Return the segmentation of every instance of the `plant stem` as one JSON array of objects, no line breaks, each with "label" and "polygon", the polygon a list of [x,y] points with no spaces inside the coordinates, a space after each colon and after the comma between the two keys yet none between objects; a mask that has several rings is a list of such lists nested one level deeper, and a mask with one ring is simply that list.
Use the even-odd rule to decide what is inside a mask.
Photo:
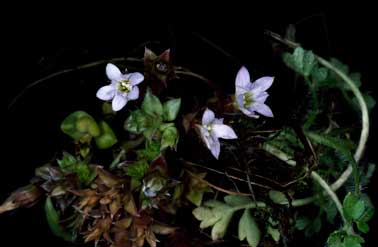
[{"label": "plant stem", "polygon": [[[324,59],[316,55],[318,62],[335,73],[342,79],[346,82],[357,99],[362,113],[362,131],[361,131],[359,143],[354,155],[355,163],[349,164],[348,168],[336,182],[341,186],[348,178],[353,171],[356,188],[356,193],[359,194],[360,192],[360,181],[357,163],[361,158],[363,154],[369,134],[369,118],[368,109],[365,101],[359,89],[349,77],[344,73],[330,63]],[[353,169],[349,169],[350,166]]]},{"label": "plant stem", "polygon": [[332,200],[335,204],[345,224],[347,222],[344,216],[343,211],[342,205],[337,195],[336,194],[328,184],[319,174],[314,171],[311,172],[311,177],[322,187]]},{"label": "plant stem", "polygon": [[[342,174],[330,187],[335,191],[341,187],[348,179],[352,172],[354,172],[355,180],[359,181],[357,165],[363,154],[369,134],[369,118],[368,109],[365,101],[359,89],[349,77],[326,60],[318,56],[316,56],[318,62],[335,73],[343,80],[347,83],[357,100],[362,114],[362,128],[361,132],[358,146],[354,154],[355,164],[349,164],[346,170]],[[265,29],[265,34],[282,43],[294,49],[300,46],[300,44],[291,41],[282,37],[278,34]],[[316,199],[316,196],[303,199],[298,199],[304,202],[308,202],[307,204],[311,202]],[[360,188],[356,186],[357,189],[360,190]]]},{"label": "plant stem", "polygon": [[267,205],[263,202],[253,202],[251,203],[239,206],[233,207],[233,208],[235,211],[243,209],[247,209],[260,208],[265,208]]}]

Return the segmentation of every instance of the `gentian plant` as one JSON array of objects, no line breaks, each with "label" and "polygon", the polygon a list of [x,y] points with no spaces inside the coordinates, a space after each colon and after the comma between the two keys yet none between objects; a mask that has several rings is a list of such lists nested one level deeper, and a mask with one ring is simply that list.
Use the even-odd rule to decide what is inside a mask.
[{"label": "gentian plant", "polygon": [[[130,246],[235,246],[293,246],[298,236],[310,238],[325,232],[324,244],[331,247],[362,246],[375,209],[363,189],[367,186],[376,165],[361,160],[369,130],[369,112],[375,103],[373,98],[360,90],[360,75],[349,71],[348,66],[334,58],[326,60],[303,48],[299,44],[267,31],[268,36],[277,48],[279,60],[286,73],[277,72],[269,74],[256,72],[252,66],[229,67],[225,74],[225,83],[235,91],[228,91],[207,78],[188,69],[172,63],[170,48],[158,55],[147,47],[136,56],[87,65],[81,67],[99,66],[104,75],[95,95],[103,105],[102,114],[96,115],[79,109],[63,119],[60,128],[66,139],[66,149],[59,151],[60,157],[36,169],[31,183],[11,193],[0,207],[0,213],[33,205],[38,201],[43,201],[47,222],[56,236],[77,244],[91,243],[95,246],[125,247]],[[302,90],[295,95],[301,102],[295,107],[295,114],[287,117],[289,121],[275,121],[275,115],[282,116],[280,104],[290,103],[273,101],[279,92],[274,88],[292,81],[302,85]],[[335,114],[335,106],[339,112],[362,114],[361,128],[352,128]],[[174,86],[196,81],[195,91],[208,90],[211,96],[186,95],[192,91],[169,90]],[[130,62],[139,64],[126,71]],[[325,97],[332,93],[341,97]]]}]

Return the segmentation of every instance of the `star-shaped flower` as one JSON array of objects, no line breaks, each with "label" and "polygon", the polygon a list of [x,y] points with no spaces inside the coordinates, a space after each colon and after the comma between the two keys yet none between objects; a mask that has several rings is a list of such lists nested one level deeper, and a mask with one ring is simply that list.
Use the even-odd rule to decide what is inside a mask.
[{"label": "star-shaped flower", "polygon": [[166,88],[166,81],[174,77],[174,68],[170,62],[170,49],[165,50],[164,52],[159,55],[157,55],[151,50],[146,47],[145,46],[144,59],[145,68],[148,76],[149,73],[161,81],[164,85]]},{"label": "star-shaped flower", "polygon": [[236,102],[238,107],[243,113],[249,117],[258,118],[259,116],[254,112],[257,112],[267,117],[273,117],[273,114],[270,108],[264,103],[269,95],[266,91],[273,84],[274,77],[262,77],[251,83],[249,74],[248,70],[243,66],[239,71],[236,78],[235,84],[236,90],[235,89]]},{"label": "star-shaped flower", "polygon": [[223,118],[219,119],[215,118],[214,112],[208,109],[206,109],[203,115],[202,120],[202,125],[198,125],[202,139],[215,158],[218,159],[220,152],[220,143],[219,138],[228,139],[237,139],[237,136],[232,128],[227,125],[223,124]]},{"label": "star-shaped flower", "polygon": [[111,81],[110,85],[104,86],[100,88],[97,92],[96,96],[102,100],[108,101],[112,100],[112,107],[113,111],[118,111],[122,109],[126,105],[128,101],[132,100],[136,100],[139,96],[139,88],[136,86],[144,80],[144,76],[138,72],[126,74],[122,74],[120,70],[113,64],[109,63],[106,67],[106,75]]}]

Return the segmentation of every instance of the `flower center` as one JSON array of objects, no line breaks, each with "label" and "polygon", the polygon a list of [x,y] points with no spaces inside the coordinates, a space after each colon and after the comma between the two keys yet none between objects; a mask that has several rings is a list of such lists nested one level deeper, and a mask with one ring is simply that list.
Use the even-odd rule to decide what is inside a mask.
[{"label": "flower center", "polygon": [[209,132],[211,132],[213,128],[212,124],[208,124],[204,126]]},{"label": "flower center", "polygon": [[164,74],[168,72],[168,66],[165,62],[161,61],[158,61],[155,65],[158,72],[162,73]]},{"label": "flower center", "polygon": [[132,85],[131,85],[129,80],[122,80],[118,81],[118,90],[124,93],[129,93],[131,91],[132,87]]},{"label": "flower center", "polygon": [[253,94],[251,92],[247,92],[243,94],[243,103],[244,107],[247,107],[254,103],[254,101]]}]

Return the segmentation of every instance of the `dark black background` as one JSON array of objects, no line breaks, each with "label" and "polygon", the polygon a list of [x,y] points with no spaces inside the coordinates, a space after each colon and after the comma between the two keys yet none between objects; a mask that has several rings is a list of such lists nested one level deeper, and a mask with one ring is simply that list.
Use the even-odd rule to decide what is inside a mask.
[{"label": "dark black background", "polygon": [[[4,200],[11,191],[25,184],[32,175],[35,167],[42,165],[54,156],[59,147],[55,140],[61,138],[58,127],[62,118],[71,111],[78,109],[89,109],[91,104],[99,104],[93,96],[99,85],[106,79],[103,72],[95,69],[72,74],[40,85],[26,93],[14,106],[11,110],[6,109],[13,99],[27,84],[56,71],[92,61],[122,56],[141,43],[150,40],[157,40],[167,47],[175,47],[177,62],[191,66],[201,73],[223,81],[232,81],[238,68],[244,63],[258,73],[275,74],[269,67],[269,60],[266,56],[270,49],[263,32],[266,28],[282,34],[288,24],[296,24],[298,41],[308,48],[325,57],[334,56],[350,65],[351,69],[362,73],[363,89],[372,91],[377,100],[376,79],[376,60],[375,15],[371,6],[344,6],[340,8],[324,6],[308,8],[304,6],[299,10],[285,10],[273,5],[268,8],[237,12],[232,10],[199,20],[194,12],[186,21],[167,20],[161,16],[170,17],[159,12],[146,20],[142,14],[137,21],[134,17],[115,19],[103,19],[94,17],[81,21],[71,21],[69,15],[64,15],[64,19],[57,22],[50,22],[54,13],[38,18],[31,17],[19,23],[11,21],[14,19],[3,20],[2,39],[3,39],[1,59],[3,63],[1,81],[2,111],[1,124],[0,201]],[[8,246],[20,246],[33,244],[61,246],[59,240],[52,236],[43,217],[41,206],[30,209],[23,209],[0,216],[0,235],[2,243],[9,242]],[[202,35],[232,54],[233,58],[227,58],[201,41],[195,33]],[[377,163],[377,156],[374,152],[377,141],[377,131],[372,129],[367,152],[369,158]],[[376,215],[366,246],[373,246],[377,239],[378,228]],[[375,175],[368,191],[377,206],[377,175]],[[377,108],[371,114],[373,128],[377,123]],[[322,243],[305,243],[309,246],[322,246]],[[273,97],[279,97],[284,102],[286,97],[277,93]],[[88,85],[87,78],[93,78],[93,84]],[[85,83],[76,78],[86,78]],[[77,87],[73,92],[72,86]]]}]

